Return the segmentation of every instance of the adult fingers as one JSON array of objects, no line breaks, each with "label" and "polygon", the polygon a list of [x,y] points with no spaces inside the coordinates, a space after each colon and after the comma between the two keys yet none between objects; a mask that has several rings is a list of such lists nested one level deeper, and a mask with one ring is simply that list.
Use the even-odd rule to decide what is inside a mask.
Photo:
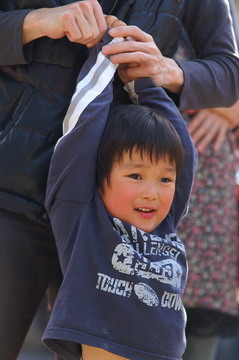
[{"label": "adult fingers", "polygon": [[[79,42],[83,44],[96,43],[101,39],[105,32],[107,27],[106,23],[105,18],[99,5],[97,1],[93,0],[89,0],[85,1],[82,1],[72,4],[70,8],[70,17],[68,13],[65,16],[66,34],[70,41]],[[74,16],[74,19],[71,17]]]},{"label": "adult fingers", "polygon": [[226,120],[209,110],[205,109],[198,112],[194,118],[189,126],[191,135],[199,153],[203,153],[208,146],[212,144],[215,151],[219,150],[225,138],[226,133],[228,128],[228,124]]},{"label": "adult fingers", "polygon": [[[78,5],[80,6],[75,6],[76,20],[77,23],[82,33],[84,43],[87,43],[93,40],[97,40],[101,36],[101,32],[97,22],[97,20],[95,16],[95,12],[91,2],[87,1],[83,1]],[[105,27],[106,29],[106,25],[105,23]]]},{"label": "adult fingers", "polygon": [[116,16],[110,15],[106,15],[105,17],[106,23],[108,28],[111,28],[121,26],[126,26],[126,25],[123,21],[119,20]]},{"label": "adult fingers", "polygon": [[74,15],[70,12],[67,12],[62,15],[63,20],[64,21],[62,21],[65,34],[70,41],[75,42],[79,42],[83,41],[83,35],[80,28],[77,23]]},{"label": "adult fingers", "polygon": [[85,0],[91,3],[93,7],[93,10],[95,17],[94,17],[97,23],[98,27],[99,30],[102,37],[107,29],[107,25],[106,21],[105,16],[103,13],[102,9],[97,0]]},{"label": "adult fingers", "polygon": [[142,78],[149,77],[153,79],[153,78],[158,71],[158,67],[155,64],[151,63],[147,63],[141,64],[132,61],[130,64],[120,64],[119,68],[118,69],[118,73],[121,79],[124,83],[128,82]]},{"label": "adult fingers", "polygon": [[128,38],[126,37],[131,37],[137,41],[147,42],[148,41],[153,41],[153,39],[151,35],[145,32],[136,26],[132,25],[127,25],[129,26],[121,26],[112,28],[109,32],[112,37],[123,37]]},{"label": "adult fingers", "polygon": [[211,126],[210,131],[204,131],[203,135],[197,143],[196,147],[199,152],[200,153],[204,153],[205,149],[207,148],[209,144],[214,143],[215,139],[216,139],[220,130],[220,127],[217,125],[219,124],[213,124],[215,125]]},{"label": "adult fingers", "polygon": [[[107,28],[111,28],[115,26],[126,26],[126,24],[122,21],[120,20],[116,17],[112,15],[107,15],[106,17],[105,15],[106,25],[107,23]],[[95,42],[91,42],[87,44],[87,47],[92,47],[98,43],[98,41],[93,41]]]},{"label": "adult fingers", "polygon": [[[150,41],[145,42],[134,39],[131,37],[127,37],[125,42],[110,44],[104,46],[103,48],[103,52],[107,55],[113,55],[121,53],[134,53],[138,52],[151,54],[159,56],[161,56],[161,53],[154,42],[150,40]],[[120,26],[120,28],[124,27],[125,28],[128,26]],[[112,28],[113,29],[119,28],[117,27],[119,26]],[[108,32],[111,33],[111,30]]]},{"label": "adult fingers", "polygon": [[188,126],[189,133],[190,133],[192,137],[195,135],[202,125],[206,120],[207,116],[208,115],[204,113],[204,110],[200,110],[202,111],[198,111],[194,117],[193,117]]},{"label": "adult fingers", "polygon": [[215,151],[219,151],[226,137],[227,131],[228,131],[228,127],[225,125],[223,126],[222,126],[217,135],[215,139],[214,144],[213,146]]}]

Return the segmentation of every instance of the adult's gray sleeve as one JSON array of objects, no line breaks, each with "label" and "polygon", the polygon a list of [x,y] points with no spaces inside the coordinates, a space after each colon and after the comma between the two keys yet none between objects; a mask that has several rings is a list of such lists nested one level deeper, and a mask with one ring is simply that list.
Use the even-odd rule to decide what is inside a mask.
[{"label": "adult's gray sleeve", "polygon": [[22,35],[23,22],[25,17],[30,10],[29,8],[25,10],[17,10],[6,12],[0,11],[0,42],[1,46],[0,57],[0,66],[12,65],[25,64],[30,62],[31,58],[31,44],[23,46],[22,41]]},{"label": "adult's gray sleeve", "polygon": [[196,59],[192,61],[177,61],[184,73],[184,85],[180,97],[180,102],[179,106],[181,110],[218,107],[222,106],[227,107],[233,105],[239,97],[239,61],[237,49],[228,0],[203,0],[197,1],[187,0],[186,10],[184,18],[184,25],[189,37],[195,53]]}]

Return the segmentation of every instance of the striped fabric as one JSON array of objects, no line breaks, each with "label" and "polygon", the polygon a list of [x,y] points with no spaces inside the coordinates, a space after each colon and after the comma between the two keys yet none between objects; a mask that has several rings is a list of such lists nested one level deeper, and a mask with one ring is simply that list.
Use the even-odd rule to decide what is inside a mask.
[{"label": "striped fabric", "polygon": [[[63,137],[69,133],[76,125],[81,114],[86,108],[103,90],[112,78],[118,66],[117,64],[113,64],[108,58],[104,56],[102,52],[100,51],[97,57],[96,61],[94,65],[89,72],[82,80],[77,83],[76,89],[69,107],[64,119],[63,124]],[[122,42],[125,39],[121,38],[114,38],[110,43]],[[62,137],[57,142],[61,141]]]}]

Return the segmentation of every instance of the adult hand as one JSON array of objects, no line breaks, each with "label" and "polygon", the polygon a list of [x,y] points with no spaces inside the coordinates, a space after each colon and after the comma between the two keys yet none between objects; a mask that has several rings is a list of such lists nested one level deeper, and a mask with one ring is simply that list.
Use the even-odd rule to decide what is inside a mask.
[{"label": "adult hand", "polygon": [[116,16],[110,15],[106,15],[105,19],[107,24],[107,28],[111,28],[119,26],[126,26],[126,25],[123,21],[119,20]]},{"label": "adult hand", "polygon": [[211,110],[224,118],[227,119],[230,129],[234,129],[234,128],[239,126],[239,101],[237,101],[234,105],[228,108],[217,108]]},{"label": "adult hand", "polygon": [[106,20],[101,8],[97,0],[87,0],[83,1],[80,1],[67,5],[51,8],[45,8],[33,10],[29,12],[24,21],[23,26],[23,45],[33,40],[45,36],[54,39],[58,39],[66,36],[70,41],[84,44],[89,47],[91,47],[97,44],[103,36],[107,28]]},{"label": "adult hand", "polygon": [[229,127],[228,121],[223,117],[219,115],[210,109],[204,109],[197,112],[190,123],[188,128],[193,140],[196,147],[199,153],[203,153],[206,148],[209,144],[213,144],[213,147],[215,151],[219,150],[224,140]]},{"label": "adult hand", "polygon": [[184,81],[182,70],[173,59],[164,57],[153,40],[152,36],[135,26],[119,26],[112,29],[109,32],[112,37],[125,37],[127,41],[120,43],[111,44],[104,46],[102,50],[105,55],[109,55],[112,62],[120,64],[118,71],[120,78],[124,83],[139,79],[140,78],[149,77],[154,81],[156,85],[161,86],[175,93],[180,92]]}]

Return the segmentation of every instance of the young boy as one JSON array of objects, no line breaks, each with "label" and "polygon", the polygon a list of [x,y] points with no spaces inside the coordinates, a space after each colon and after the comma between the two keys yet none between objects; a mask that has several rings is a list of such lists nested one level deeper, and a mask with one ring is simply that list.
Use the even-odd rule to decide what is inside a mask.
[{"label": "young boy", "polygon": [[192,185],[195,167],[195,151],[183,119],[175,106],[162,89],[155,86],[150,79],[143,79],[126,85],[130,98],[139,105],[112,105],[108,119],[108,113],[113,94],[112,81],[116,67],[98,50],[101,45],[94,49],[80,74],[78,84],[64,122],[64,135],[57,144],[50,168],[46,204],[52,223],[64,279],[43,337],[44,343],[63,358],[69,360],[79,360],[83,353],[83,360],[112,360],[121,359],[144,360],[180,360],[185,348],[185,314],[181,300],[187,276],[187,267],[184,247],[175,233],[175,228],[186,210]]}]

